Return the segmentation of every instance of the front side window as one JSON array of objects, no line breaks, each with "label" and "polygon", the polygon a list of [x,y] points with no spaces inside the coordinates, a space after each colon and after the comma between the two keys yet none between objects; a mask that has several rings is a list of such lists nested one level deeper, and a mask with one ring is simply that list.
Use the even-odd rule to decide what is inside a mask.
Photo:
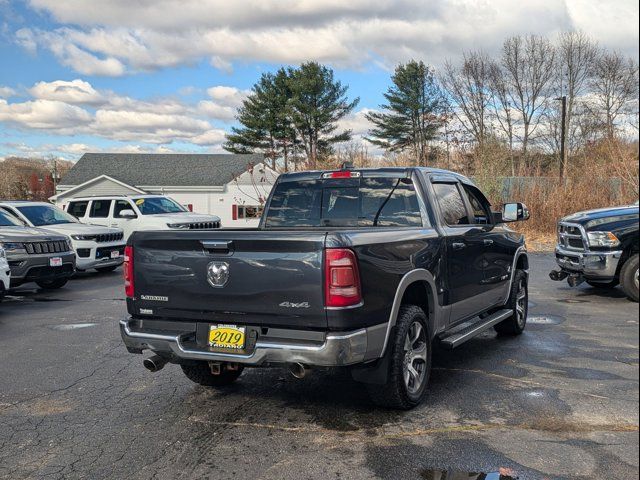
[{"label": "front side window", "polygon": [[265,222],[266,227],[344,226],[361,227],[419,227],[423,225],[421,213],[415,187],[410,179],[401,178],[371,177],[364,178],[305,180],[278,183],[276,187],[270,203]]},{"label": "front side window", "polygon": [[90,217],[95,218],[108,218],[111,205],[112,201],[110,200],[93,200],[91,206]]},{"label": "front side window", "polygon": [[176,202],[169,198],[165,197],[146,197],[133,200],[142,215],[149,215],[187,212],[189,211]]},{"label": "front side window", "polygon": [[465,225],[469,224],[469,219],[465,204],[456,183],[434,183],[433,186],[437,202],[440,208],[441,213],[446,224],[451,226],[460,225]]},{"label": "front side window", "polygon": [[77,218],[84,217],[88,206],[89,201],[78,201],[74,202],[70,202],[67,208],[67,212]]},{"label": "front side window", "polygon": [[127,200],[117,200],[115,201],[114,210],[114,218],[122,218],[120,213],[124,210],[131,210],[135,212],[134,208],[133,207]]},{"label": "front side window", "polygon": [[31,224],[35,226],[42,226],[73,223],[78,223],[76,218],[60,209],[51,205],[30,205],[26,206],[15,207],[21,214],[28,219]]},{"label": "front side window", "polygon": [[469,200],[471,206],[475,224],[487,225],[492,223],[490,206],[479,191],[467,185],[463,185],[463,189]]}]

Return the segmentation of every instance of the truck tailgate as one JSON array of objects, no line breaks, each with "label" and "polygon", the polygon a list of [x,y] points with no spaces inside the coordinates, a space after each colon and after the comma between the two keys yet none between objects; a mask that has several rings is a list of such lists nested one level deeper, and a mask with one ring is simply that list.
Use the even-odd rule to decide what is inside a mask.
[{"label": "truck tailgate", "polygon": [[326,328],[327,320],[324,308],[323,285],[323,254],[326,232],[271,231],[257,230],[220,230],[216,231],[154,232],[137,232],[132,238],[134,265],[135,295],[133,306],[136,313],[186,320],[206,320],[232,324],[263,325],[299,328]]}]

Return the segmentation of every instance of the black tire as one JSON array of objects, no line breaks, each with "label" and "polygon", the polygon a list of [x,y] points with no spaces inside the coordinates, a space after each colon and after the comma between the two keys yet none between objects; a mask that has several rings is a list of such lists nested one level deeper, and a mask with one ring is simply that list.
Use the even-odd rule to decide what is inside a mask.
[{"label": "black tire", "polygon": [[607,282],[601,282],[601,283],[593,281],[587,280],[586,283],[592,287],[594,288],[601,289],[611,289],[616,287],[620,284],[618,279],[614,279],[614,280]]},{"label": "black tire", "polygon": [[528,291],[527,276],[525,272],[518,269],[515,273],[508,302],[505,306],[513,311],[513,315],[507,319],[494,326],[495,331],[501,334],[510,335],[519,335],[525,330],[528,312]]},{"label": "black tire", "polygon": [[238,370],[231,370],[223,369],[219,375],[213,375],[207,362],[198,362],[197,364],[181,365],[183,373],[192,381],[201,385],[209,387],[219,387],[228,385],[234,382],[241,374],[243,370],[243,366],[238,366]]},{"label": "black tire", "polygon": [[101,273],[107,273],[112,272],[120,266],[121,265],[111,265],[113,266],[100,267],[96,267],[95,270]]},{"label": "black tire", "polygon": [[620,282],[625,293],[629,298],[635,302],[639,302],[639,255],[636,253],[626,260],[621,269],[620,274]]},{"label": "black tire", "polygon": [[50,280],[42,280],[34,282],[41,288],[48,290],[52,290],[61,288],[67,284],[68,280],[66,277],[62,279]]},{"label": "black tire", "polygon": [[[403,305],[400,309],[395,327],[395,332],[388,345],[389,367],[386,384],[382,385],[371,384],[367,385],[368,392],[373,402],[378,405],[387,408],[407,410],[417,406],[423,399],[426,393],[431,369],[432,344],[426,316],[422,309],[414,305]],[[418,351],[422,352],[422,342],[424,346],[424,355],[410,356]],[[410,334],[415,335],[417,331],[416,341],[411,342]],[[409,364],[418,375],[408,372]],[[413,325],[420,324],[421,332]],[[411,350],[407,350],[407,343]]]}]

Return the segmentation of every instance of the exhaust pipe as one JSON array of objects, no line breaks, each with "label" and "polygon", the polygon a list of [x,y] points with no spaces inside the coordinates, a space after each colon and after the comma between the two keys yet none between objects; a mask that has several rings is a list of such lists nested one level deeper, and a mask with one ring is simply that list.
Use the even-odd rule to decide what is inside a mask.
[{"label": "exhaust pipe", "polygon": [[304,378],[310,370],[310,369],[301,363],[294,363],[289,366],[289,370],[290,372],[295,378],[300,379]]},{"label": "exhaust pipe", "polygon": [[143,360],[143,366],[151,372],[159,372],[166,364],[168,361],[157,355],[153,355],[153,356]]}]

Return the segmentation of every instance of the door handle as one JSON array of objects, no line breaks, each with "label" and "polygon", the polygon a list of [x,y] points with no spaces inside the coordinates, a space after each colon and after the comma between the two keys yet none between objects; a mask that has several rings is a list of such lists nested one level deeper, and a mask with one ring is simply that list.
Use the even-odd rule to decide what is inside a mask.
[{"label": "door handle", "polygon": [[461,250],[465,248],[466,248],[466,244],[461,242],[453,242],[452,245],[453,250]]},{"label": "door handle", "polygon": [[484,245],[487,246],[493,245],[494,241],[490,239],[484,239],[483,242]]}]

